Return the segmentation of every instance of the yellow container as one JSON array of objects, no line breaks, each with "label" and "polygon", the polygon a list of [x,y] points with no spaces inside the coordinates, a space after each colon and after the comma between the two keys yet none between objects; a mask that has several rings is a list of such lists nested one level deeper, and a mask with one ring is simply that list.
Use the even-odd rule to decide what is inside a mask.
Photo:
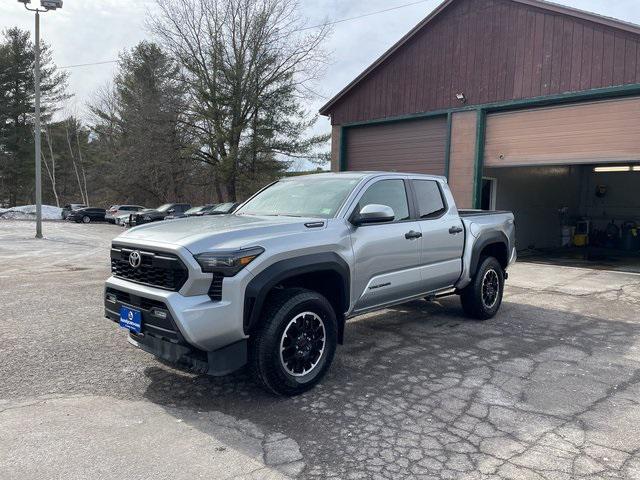
[{"label": "yellow container", "polygon": [[586,246],[588,243],[588,235],[586,234],[575,234],[573,237],[573,244],[576,246]]}]

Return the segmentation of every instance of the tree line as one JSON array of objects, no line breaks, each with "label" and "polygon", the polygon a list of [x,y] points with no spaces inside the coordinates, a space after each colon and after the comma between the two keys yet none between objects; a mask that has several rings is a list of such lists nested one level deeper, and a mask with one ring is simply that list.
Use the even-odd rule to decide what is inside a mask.
[{"label": "tree line", "polygon": [[[298,158],[321,166],[327,161],[326,144],[329,135],[309,135],[317,116],[303,107],[314,94],[310,87],[319,76],[326,61],[322,45],[330,31],[326,27],[306,28],[295,0],[157,0],[157,12],[146,25],[152,38],[120,53],[117,72],[111,83],[97,91],[83,113],[69,111],[68,73],[59,71],[52,61],[50,46],[41,44],[43,200],[47,203],[59,205],[70,202],[90,204],[133,203],[151,206],[169,201],[190,201],[194,204],[243,199],[262,186],[286,173]],[[34,108],[34,45],[28,32],[13,27],[4,31],[0,40],[0,205],[32,204],[34,196],[33,142]]]}]

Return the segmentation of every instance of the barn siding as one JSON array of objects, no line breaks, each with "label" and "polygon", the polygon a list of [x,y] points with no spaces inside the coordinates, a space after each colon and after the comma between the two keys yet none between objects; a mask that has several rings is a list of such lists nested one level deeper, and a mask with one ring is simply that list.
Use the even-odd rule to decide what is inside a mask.
[{"label": "barn siding", "polygon": [[640,35],[568,15],[505,0],[461,0],[449,6],[409,40],[399,51],[392,55],[329,109],[333,125],[459,107],[460,103],[455,98],[455,93],[464,92],[470,105],[482,104],[627,84],[640,83]]},{"label": "barn siding", "polygon": [[475,150],[477,127],[477,120],[478,114],[474,111],[460,112],[452,114],[452,124],[450,153],[449,182],[456,204],[461,208],[472,208],[474,203],[473,192],[475,173]]},{"label": "barn siding", "polygon": [[333,126],[331,136],[331,160],[330,164],[331,166],[331,171],[340,171],[340,156],[341,134],[341,126]]}]

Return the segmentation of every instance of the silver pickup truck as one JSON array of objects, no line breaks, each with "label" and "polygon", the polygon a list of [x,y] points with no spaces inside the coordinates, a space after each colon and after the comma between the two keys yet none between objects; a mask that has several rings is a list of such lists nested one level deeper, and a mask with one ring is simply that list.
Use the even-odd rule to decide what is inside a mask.
[{"label": "silver pickup truck", "polygon": [[115,238],[111,250],[112,275],[105,284],[105,316],[128,330],[130,343],[180,367],[213,375],[224,375],[248,364],[259,384],[280,395],[296,395],[316,385],[330,366],[337,346],[344,341],[345,320],[353,316],[416,299],[458,294],[466,314],[477,319],[491,319],[500,307],[507,267],[516,259],[514,216],[507,212],[458,211],[444,177],[412,174],[369,172],[344,172],[286,178],[261,189],[232,214],[163,221],[136,227]]}]

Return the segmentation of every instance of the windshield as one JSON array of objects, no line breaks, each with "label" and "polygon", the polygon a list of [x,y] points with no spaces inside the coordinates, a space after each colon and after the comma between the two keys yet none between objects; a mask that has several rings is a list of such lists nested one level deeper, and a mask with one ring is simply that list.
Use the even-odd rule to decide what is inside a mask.
[{"label": "windshield", "polygon": [[185,211],[185,214],[189,214],[199,212],[207,207],[199,207],[194,207],[189,209]]},{"label": "windshield", "polygon": [[245,215],[291,216],[329,218],[334,216],[348,195],[360,180],[360,178],[348,177],[317,178],[311,177],[301,177],[282,180],[274,184],[261,192],[244,204],[237,214]]},{"label": "windshield", "polygon": [[162,212],[169,210],[172,206],[174,204],[164,204],[162,205],[155,210]]}]

